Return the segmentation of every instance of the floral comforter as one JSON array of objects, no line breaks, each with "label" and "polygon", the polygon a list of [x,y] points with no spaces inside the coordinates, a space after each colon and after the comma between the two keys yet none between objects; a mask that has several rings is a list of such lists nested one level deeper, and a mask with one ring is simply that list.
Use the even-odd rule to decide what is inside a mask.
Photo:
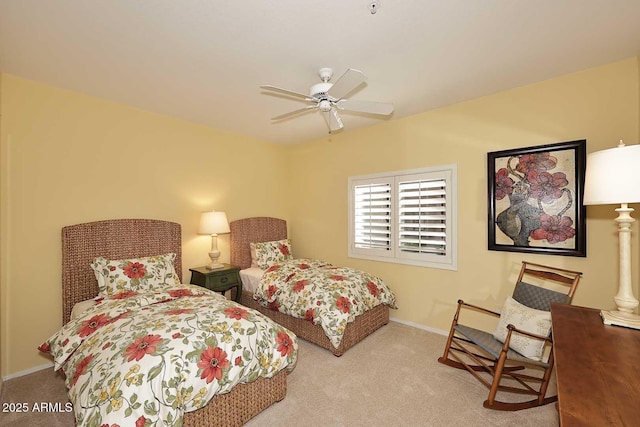
[{"label": "floral comforter", "polygon": [[70,399],[74,406],[77,425],[86,426],[116,425],[121,426],[181,426],[183,413],[203,407],[214,395],[229,392],[236,384],[251,382],[260,376],[271,377],[283,369],[293,370],[297,355],[297,338],[289,331],[257,312],[243,307],[201,287],[181,285],[158,292],[145,293],[125,292],[104,299],[96,298],[96,304],[76,319],[71,321],[38,348],[54,356],[55,370],[64,369]]},{"label": "floral comforter", "polygon": [[292,316],[305,319],[321,326],[334,347],[338,348],[342,340],[347,323],[351,322],[359,315],[381,304],[386,304],[395,309],[395,296],[383,281],[374,275],[348,267],[337,267],[319,260],[303,259],[292,259],[272,266],[266,270],[254,295],[254,299],[262,305]]}]

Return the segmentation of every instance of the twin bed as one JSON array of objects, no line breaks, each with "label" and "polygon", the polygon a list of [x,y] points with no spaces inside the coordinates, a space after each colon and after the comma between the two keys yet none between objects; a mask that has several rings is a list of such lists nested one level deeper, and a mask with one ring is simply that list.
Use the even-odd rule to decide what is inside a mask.
[{"label": "twin bed", "polygon": [[[149,421],[170,425],[182,416],[184,426],[232,426],[241,425],[286,395],[286,375],[294,368],[297,356],[297,336],[340,355],[389,321],[389,306],[394,306],[393,294],[382,284],[368,283],[370,293],[387,294],[386,304],[379,304],[356,317],[347,324],[339,344],[328,337],[317,319],[300,319],[280,312],[277,306],[257,302],[252,288],[242,293],[241,305],[200,287],[184,285],[182,280],[181,229],[179,224],[165,221],[138,219],[100,221],[64,227],[62,233],[63,328],[43,344],[39,349],[53,355],[56,367],[64,370],[79,424],[101,424],[126,421],[136,425]],[[247,270],[252,266],[250,243],[279,241],[287,237],[286,221],[274,218],[256,217],[231,222],[231,263]],[[280,268],[279,264],[269,268],[265,274]],[[296,263],[295,268],[308,268],[307,264]],[[109,372],[106,368],[120,368],[120,372]],[[148,382],[151,396],[144,395]],[[346,305],[357,304],[356,297]],[[333,278],[343,280],[337,273]],[[78,311],[78,303],[85,305]],[[144,286],[158,282],[150,288]]]},{"label": "twin bed", "polygon": [[[138,258],[170,253],[176,254],[173,261],[178,279],[182,283],[181,226],[176,223],[156,220],[134,219],[100,221],[64,227],[62,233],[63,325],[72,325],[71,314],[73,307],[78,303],[93,299],[100,293],[95,273],[90,266],[95,257],[99,256],[114,260]],[[295,355],[289,358],[289,364],[282,363],[278,372],[270,377],[251,377],[251,381],[237,384],[227,393],[216,395],[202,408],[192,412],[184,412],[183,425],[203,427],[220,426],[240,426],[274,403],[283,399],[286,394],[286,375],[295,362]],[[95,383],[87,386],[94,396],[102,396],[109,404],[105,411],[115,414],[114,410],[122,404],[134,406],[142,400],[141,393],[131,402],[136,383],[147,380],[154,375],[154,379],[163,376],[157,374],[158,370],[145,372],[143,365],[140,370],[127,377],[121,375],[120,382],[113,381],[101,383],[97,377]],[[95,377],[100,368],[81,363],[84,358],[74,365],[69,361],[64,365],[68,386],[75,380],[79,384],[84,372],[90,371]],[[209,338],[222,344],[227,338],[225,327],[218,322],[206,324],[207,319],[196,319],[192,317],[188,321],[192,323],[201,322],[211,327],[213,333]],[[113,351],[115,360],[125,364],[132,355],[132,362],[141,365],[148,359],[154,360],[146,355],[139,360],[135,354],[123,347]],[[108,419],[109,414],[103,414],[102,419],[97,425],[117,423],[121,425],[133,425],[141,418],[133,411],[128,424],[118,415],[114,415],[117,419]],[[185,387],[172,383],[183,401],[187,395],[196,396],[202,389]],[[254,351],[248,348],[246,359],[241,362],[246,366],[254,362],[269,364]],[[264,316],[255,313],[255,328],[279,330],[277,326],[263,323]],[[205,382],[216,372],[205,368],[194,376]],[[161,301],[134,312],[134,319],[147,311],[163,305]],[[235,363],[237,357],[226,362],[227,366],[217,365],[226,370],[239,367]],[[40,349],[54,351],[57,345],[50,339]],[[180,316],[180,307],[170,307],[171,316]],[[188,335],[190,331],[184,327],[180,331],[167,333]],[[82,424],[87,424],[86,417],[101,418],[94,413],[88,412]],[[210,304],[222,299],[214,296],[205,300]],[[143,416],[149,419],[155,410],[150,408]],[[125,328],[120,324],[114,322],[106,327]],[[216,358],[203,358],[212,366]],[[80,403],[73,402],[78,417]],[[236,311],[231,314],[242,318],[242,312]],[[177,379],[167,377],[165,385]],[[250,324],[235,327],[249,328],[254,327]],[[226,308],[233,308],[235,303],[229,302]],[[243,350],[233,351],[242,357]],[[118,399],[128,397],[124,404]],[[229,329],[233,329],[235,323],[231,321]],[[99,346],[96,355],[103,352]],[[161,350],[164,343],[155,347]],[[146,342],[147,350],[152,342]],[[163,335],[160,330],[153,334]],[[189,313],[184,311],[184,316],[189,317]],[[144,406],[136,409],[143,412]],[[228,359],[232,357],[229,350]],[[206,373],[205,378],[199,378]]]},{"label": "twin bed", "polygon": [[231,237],[230,242],[230,258],[231,264],[241,267],[241,275],[243,279],[243,291],[240,302],[244,305],[259,311],[294,332],[298,337],[327,349],[335,355],[340,356],[347,350],[381,327],[387,324],[389,320],[389,307],[395,305],[395,300],[392,294],[387,290],[387,303],[377,305],[369,309],[347,324],[340,344],[336,347],[320,325],[309,321],[304,318],[293,317],[265,306],[256,301],[252,287],[246,280],[246,276],[242,273],[252,266],[251,243],[278,241],[287,239],[287,226],[286,221],[277,218],[265,217],[251,217],[230,222]]}]

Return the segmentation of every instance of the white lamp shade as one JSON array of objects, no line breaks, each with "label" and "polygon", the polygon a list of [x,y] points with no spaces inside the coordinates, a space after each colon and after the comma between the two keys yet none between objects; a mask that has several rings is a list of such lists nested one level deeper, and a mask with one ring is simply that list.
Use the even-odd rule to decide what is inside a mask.
[{"label": "white lamp shade", "polygon": [[640,145],[629,145],[594,152],[587,155],[584,195],[584,205],[590,205],[632,203],[640,202]]},{"label": "white lamp shade", "polygon": [[216,234],[229,233],[230,230],[226,215],[224,212],[211,211],[202,213],[200,221],[199,234],[210,234],[208,235]]}]

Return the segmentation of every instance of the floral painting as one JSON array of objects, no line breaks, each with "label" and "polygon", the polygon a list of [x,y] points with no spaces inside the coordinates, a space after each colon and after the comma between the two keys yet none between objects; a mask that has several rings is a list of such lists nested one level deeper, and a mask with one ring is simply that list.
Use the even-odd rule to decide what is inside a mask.
[{"label": "floral painting", "polygon": [[488,250],[525,252],[586,257],[586,247],[585,208],[582,201],[586,155],[586,139],[526,148],[500,151],[488,153],[489,233]]}]

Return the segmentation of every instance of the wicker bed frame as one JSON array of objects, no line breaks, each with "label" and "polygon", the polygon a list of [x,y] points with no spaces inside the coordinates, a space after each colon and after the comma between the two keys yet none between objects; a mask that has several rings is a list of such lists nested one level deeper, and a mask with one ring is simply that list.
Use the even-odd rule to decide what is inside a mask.
[{"label": "wicker bed frame", "polygon": [[[149,256],[172,252],[176,253],[175,266],[177,273],[182,280],[181,237],[181,224],[166,221],[142,219],[119,219],[86,223],[64,227],[62,231],[62,275],[63,297],[63,323],[68,323],[73,306],[78,302],[94,298],[98,293],[98,286],[93,272],[90,267],[90,263],[95,256],[103,256],[110,259],[119,259]],[[204,407],[196,411],[184,414],[184,426],[205,427],[215,427],[240,426],[274,403],[283,399],[286,394],[286,372],[282,371],[272,378],[262,378],[247,384],[239,384],[226,394],[216,396]]]},{"label": "wicker bed frame", "polygon": [[[347,325],[343,339],[339,347],[335,348],[325,334],[321,326],[315,325],[308,321],[292,317],[263,307],[253,300],[253,294],[244,290],[240,302],[244,305],[257,310],[289,329],[299,337],[331,351],[334,355],[339,356],[372,333],[389,322],[389,307],[385,305],[380,305],[359,316],[351,323]],[[231,256],[230,258],[231,264],[239,266],[244,269],[251,266],[250,243],[279,240],[287,238],[287,222],[281,219],[266,217],[254,217],[237,220],[230,223],[231,236],[230,245]]]}]

